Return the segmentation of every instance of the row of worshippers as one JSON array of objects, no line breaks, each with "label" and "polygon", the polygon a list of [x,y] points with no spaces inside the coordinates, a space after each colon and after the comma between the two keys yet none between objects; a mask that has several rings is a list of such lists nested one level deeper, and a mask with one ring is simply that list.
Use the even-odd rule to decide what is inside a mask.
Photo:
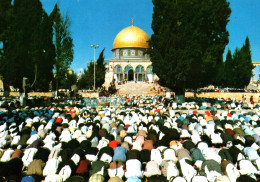
[{"label": "row of worshippers", "polygon": [[161,105],[154,105],[137,108],[115,108],[107,107],[100,110],[72,107],[60,105],[60,106],[18,109],[8,112],[2,112],[0,116],[1,123],[0,128],[0,175],[3,180],[16,181],[44,181],[48,182],[61,181],[113,181],[149,181],[193,181],[255,181],[259,178],[260,170],[260,157],[259,153],[260,129],[259,110],[248,112],[234,111],[230,113],[223,111],[212,114],[208,111],[203,112],[191,111],[177,112],[165,108]]}]

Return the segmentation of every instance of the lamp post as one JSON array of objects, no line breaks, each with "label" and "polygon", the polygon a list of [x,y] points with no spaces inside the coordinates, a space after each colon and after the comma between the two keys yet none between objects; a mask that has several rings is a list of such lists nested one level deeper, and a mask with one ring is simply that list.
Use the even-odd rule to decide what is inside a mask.
[{"label": "lamp post", "polygon": [[91,45],[91,48],[94,48],[94,85],[93,89],[95,90],[95,49],[99,47],[99,45]]}]

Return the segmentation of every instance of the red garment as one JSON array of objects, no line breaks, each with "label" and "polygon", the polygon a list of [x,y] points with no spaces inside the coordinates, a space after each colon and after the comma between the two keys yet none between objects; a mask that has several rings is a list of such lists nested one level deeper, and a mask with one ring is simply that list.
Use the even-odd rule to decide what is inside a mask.
[{"label": "red garment", "polygon": [[211,115],[209,111],[205,111],[205,113],[208,117],[209,116]]},{"label": "red garment", "polygon": [[62,122],[62,118],[57,118],[55,122],[56,123],[61,123]]},{"label": "red garment", "polygon": [[156,109],[156,110],[153,111],[155,112],[160,112],[160,109]]},{"label": "red garment", "polygon": [[85,159],[86,160],[81,160],[79,163],[79,165],[76,171],[77,174],[83,174],[88,172],[89,171],[89,167],[91,163],[89,160]]},{"label": "red garment", "polygon": [[225,129],[225,132],[228,133],[233,136],[234,135],[234,131],[233,130],[228,128],[229,129]]},{"label": "red garment", "polygon": [[126,130],[127,130],[130,125],[128,124],[125,126]]},{"label": "red garment", "polygon": [[119,142],[115,140],[114,140],[109,143],[109,147],[113,148],[113,149],[118,146]]}]

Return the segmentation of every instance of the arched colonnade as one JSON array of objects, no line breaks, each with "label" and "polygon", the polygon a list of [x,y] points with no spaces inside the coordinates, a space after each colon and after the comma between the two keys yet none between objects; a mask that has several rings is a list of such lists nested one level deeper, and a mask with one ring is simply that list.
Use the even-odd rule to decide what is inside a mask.
[{"label": "arched colonnade", "polygon": [[129,64],[127,65],[122,65],[118,64],[114,66],[114,78],[116,82],[129,81],[135,81],[142,82],[144,81],[153,82],[153,68],[151,64],[147,66],[141,65],[142,64],[134,65]]}]

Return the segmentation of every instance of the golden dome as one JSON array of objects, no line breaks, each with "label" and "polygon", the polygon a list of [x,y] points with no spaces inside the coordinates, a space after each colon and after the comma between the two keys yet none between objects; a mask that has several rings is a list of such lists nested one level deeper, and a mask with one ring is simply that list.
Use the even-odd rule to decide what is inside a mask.
[{"label": "golden dome", "polygon": [[146,32],[139,28],[135,26],[131,25],[132,26],[127,27],[119,32],[114,40],[113,47],[112,51],[113,50],[119,48],[128,48],[132,47],[137,48],[147,48],[149,47],[148,40],[149,42],[149,37]]}]

